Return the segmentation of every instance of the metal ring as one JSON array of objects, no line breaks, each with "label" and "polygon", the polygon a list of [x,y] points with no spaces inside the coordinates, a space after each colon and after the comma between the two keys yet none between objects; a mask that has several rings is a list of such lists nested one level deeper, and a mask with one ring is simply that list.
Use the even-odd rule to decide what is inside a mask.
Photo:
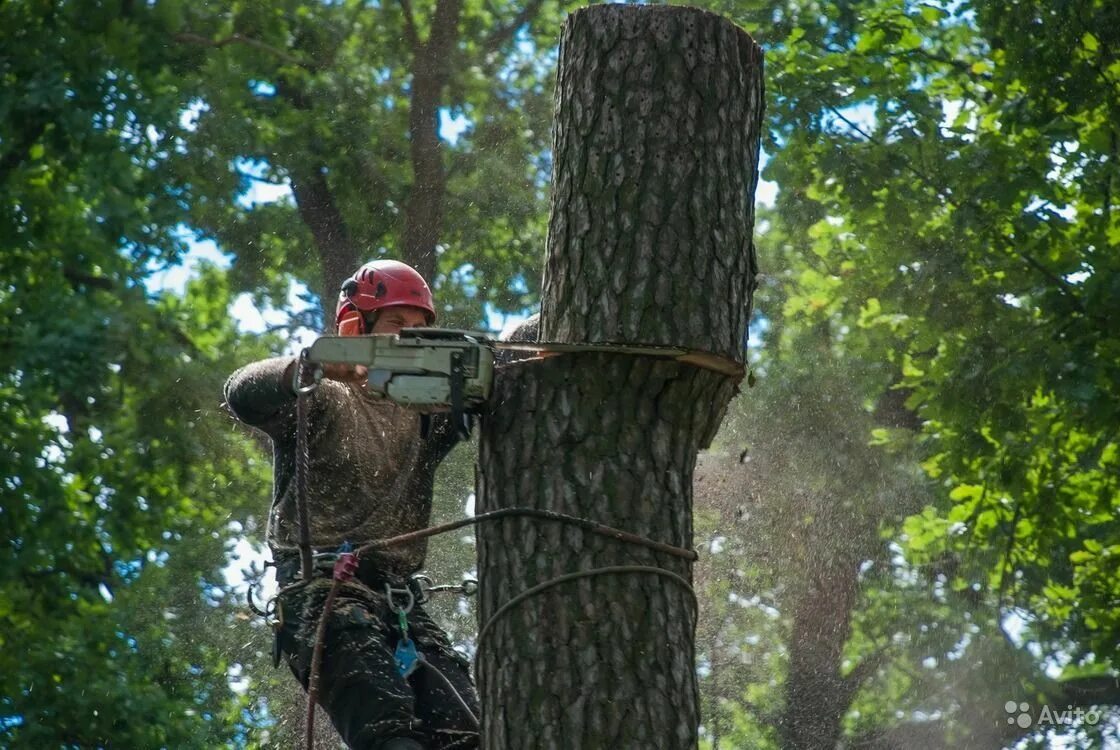
[{"label": "metal ring", "polygon": [[464,579],[461,586],[461,590],[463,595],[468,597],[477,594],[479,587],[478,581],[474,579]]},{"label": "metal ring", "polygon": [[313,370],[313,377],[312,382],[305,386],[297,386],[301,378],[297,367],[297,373],[295,377],[295,383],[294,387],[297,394],[301,395],[309,393],[317,389],[322,378],[323,374],[321,369],[317,367]]},{"label": "metal ring", "polygon": [[[414,596],[411,590],[407,588],[401,589],[393,589],[390,584],[386,581],[385,588],[389,606],[391,610],[396,613],[402,613],[406,615],[410,613],[415,602]],[[395,593],[407,595],[407,605],[401,609],[396,606],[393,598]]]},{"label": "metal ring", "polygon": [[296,394],[301,395],[309,393],[315,390],[324,376],[321,367],[315,364],[312,370],[312,382],[305,386],[301,386],[303,371],[304,366],[309,362],[308,358],[311,349],[305,348],[300,353],[293,376],[292,388]]}]

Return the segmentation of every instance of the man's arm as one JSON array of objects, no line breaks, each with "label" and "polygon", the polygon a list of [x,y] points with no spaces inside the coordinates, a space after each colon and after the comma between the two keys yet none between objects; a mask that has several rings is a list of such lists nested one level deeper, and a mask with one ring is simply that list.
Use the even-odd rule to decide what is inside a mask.
[{"label": "man's arm", "polygon": [[[258,427],[271,434],[271,423],[280,412],[295,402],[294,378],[298,361],[295,357],[276,357],[256,362],[239,369],[230,376],[225,385],[224,394],[227,407],[238,419],[250,425]],[[368,376],[367,367],[336,363],[329,363],[322,366],[323,378],[344,382],[365,382]]]},{"label": "man's arm", "polygon": [[283,409],[294,403],[295,393],[292,387],[292,379],[297,361],[295,357],[278,357],[255,362],[237,370],[227,380],[224,389],[226,407],[236,417],[247,424],[261,428],[270,433],[269,424]]}]

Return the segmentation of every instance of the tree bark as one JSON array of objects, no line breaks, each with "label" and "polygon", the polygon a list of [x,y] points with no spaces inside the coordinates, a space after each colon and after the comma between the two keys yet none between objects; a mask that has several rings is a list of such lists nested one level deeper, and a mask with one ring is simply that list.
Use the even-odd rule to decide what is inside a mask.
[{"label": "tree bark", "polygon": [[[761,51],[745,32],[712,14],[688,8],[610,5],[585,9],[572,14],[562,31],[554,138],[553,200],[541,324],[543,341],[643,343],[702,349],[741,363],[756,269],[751,238],[762,106]],[[690,748],[696,745],[699,715],[694,658],[695,611],[690,560],[536,519],[514,519],[479,529],[481,621],[478,668],[485,748]],[[729,377],[681,363],[615,354],[587,353],[514,362],[501,369],[480,439],[478,510],[528,506],[588,518],[679,547],[692,548],[692,478],[697,450],[708,445],[737,386]],[[640,571],[602,573],[560,583],[502,609],[526,590],[569,573],[623,565],[647,567]]]}]

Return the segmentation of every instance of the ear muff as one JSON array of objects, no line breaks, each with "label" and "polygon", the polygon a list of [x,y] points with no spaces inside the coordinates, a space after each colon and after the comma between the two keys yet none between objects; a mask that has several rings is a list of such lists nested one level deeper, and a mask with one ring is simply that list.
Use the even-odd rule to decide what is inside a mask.
[{"label": "ear muff", "polygon": [[351,305],[348,305],[349,309],[342,311],[337,327],[337,331],[338,335],[347,336],[357,336],[365,334],[365,322],[364,317],[361,312]]}]

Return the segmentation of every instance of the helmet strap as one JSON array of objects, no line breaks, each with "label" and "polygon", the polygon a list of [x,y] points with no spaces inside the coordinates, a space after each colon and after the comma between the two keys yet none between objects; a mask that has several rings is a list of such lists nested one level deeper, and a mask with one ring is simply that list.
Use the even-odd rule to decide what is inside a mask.
[{"label": "helmet strap", "polygon": [[368,334],[372,333],[374,327],[380,314],[380,310],[374,310],[363,316],[364,324],[364,333]]}]

